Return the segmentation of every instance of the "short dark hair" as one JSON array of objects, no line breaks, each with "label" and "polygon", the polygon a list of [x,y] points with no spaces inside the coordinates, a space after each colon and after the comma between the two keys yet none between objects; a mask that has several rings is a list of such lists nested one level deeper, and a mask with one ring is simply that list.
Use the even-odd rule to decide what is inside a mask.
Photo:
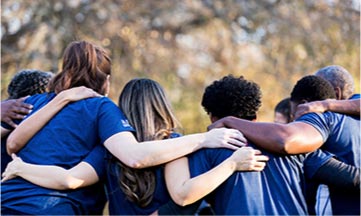
[{"label": "short dark hair", "polygon": [[283,99],[276,105],[276,106],[274,111],[282,114],[286,117],[288,122],[290,122],[291,118],[290,102],[290,98],[288,97]]},{"label": "short dark hair", "polygon": [[222,118],[228,116],[233,116],[244,119],[250,120],[254,120],[256,117],[256,113],[261,105],[261,94],[260,87],[255,83],[251,81],[246,80],[242,75],[238,79],[232,75],[228,75],[219,80],[215,81],[205,89],[202,100],[202,105],[207,113],[211,113],[214,117]]},{"label": "short dark hair", "polygon": [[51,72],[44,72],[39,70],[29,69],[24,69],[15,74],[8,86],[8,91],[9,99],[16,99],[30,95],[32,95],[46,92],[49,81],[52,79],[53,75]]},{"label": "short dark hair", "polygon": [[292,91],[290,100],[294,102],[300,102],[303,100],[305,100],[309,102],[319,100],[323,100],[327,99],[336,98],[335,92],[331,84],[326,80],[320,77],[314,75],[310,75],[304,77],[297,82]]}]

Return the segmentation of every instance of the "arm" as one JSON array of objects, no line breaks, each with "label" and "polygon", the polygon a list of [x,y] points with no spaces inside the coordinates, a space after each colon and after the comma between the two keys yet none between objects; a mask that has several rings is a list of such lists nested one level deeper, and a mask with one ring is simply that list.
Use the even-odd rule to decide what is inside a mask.
[{"label": "arm", "polygon": [[3,178],[1,182],[8,180],[17,176],[21,177],[28,181],[43,187],[60,190],[74,189],[82,187],[88,186],[95,183],[99,180],[98,176],[96,172],[92,166],[86,162],[81,162],[74,167],[68,170],[57,166],[43,165],[37,165],[31,164],[24,162],[18,157],[14,154],[12,154],[13,161],[9,163],[6,169],[2,175]]},{"label": "arm", "polygon": [[172,139],[149,141],[139,143],[131,132],[121,132],[114,135],[107,139],[104,143],[105,147],[116,157],[128,166],[134,168],[143,168],[162,164],[196,151],[201,148],[227,148],[235,150],[240,146],[245,145],[246,140],[238,130],[221,128],[220,129],[212,130],[205,133],[192,134]]},{"label": "arm", "polygon": [[311,152],[319,148],[324,142],[322,136],[317,129],[310,125],[302,122],[294,122],[286,124],[253,122],[233,117],[225,117],[209,126],[209,128],[222,127],[234,128],[241,131],[244,135],[244,136],[255,144],[271,152],[286,154],[295,154]]},{"label": "arm", "polygon": [[18,119],[23,119],[26,115],[30,113],[32,109],[32,105],[24,103],[24,100],[28,97],[22,97],[24,98],[6,100],[1,102],[1,121],[6,123],[12,127],[16,129],[17,125],[13,120]]},{"label": "arm", "polygon": [[328,111],[336,112],[351,115],[360,115],[360,99],[344,100],[340,100],[326,99],[328,100],[310,102],[310,103],[301,104],[297,106],[297,110],[295,114],[295,119],[307,113],[312,112],[317,112],[322,113]]},{"label": "arm", "polygon": [[348,190],[360,190],[360,168],[355,167],[351,165],[346,164],[334,158],[330,158],[326,163],[317,170],[315,174],[312,178],[318,181],[323,184],[334,186]]},{"label": "arm", "polygon": [[71,102],[91,97],[97,97],[101,95],[88,88],[84,87],[77,87],[71,89],[65,90],[61,92],[52,100],[45,106],[25,120],[10,134],[7,140],[7,150],[8,154],[15,153],[25,146],[25,145],[45,124],[66,105]]},{"label": "arm", "polygon": [[257,171],[261,171],[265,168],[265,163],[268,159],[268,157],[261,155],[261,151],[248,147],[243,147],[233,153],[232,155],[217,166],[210,170],[194,178],[190,178],[190,174],[188,166],[188,159],[185,157],[178,159],[167,164],[165,168],[165,177],[168,190],[172,198],[178,205],[185,206],[197,201],[210,193],[225,181],[230,176],[236,171],[248,171],[252,170]]}]

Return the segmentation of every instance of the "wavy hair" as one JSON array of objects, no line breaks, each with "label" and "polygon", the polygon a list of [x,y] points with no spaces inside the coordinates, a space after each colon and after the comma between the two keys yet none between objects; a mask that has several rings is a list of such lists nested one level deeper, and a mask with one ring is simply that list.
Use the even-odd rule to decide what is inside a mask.
[{"label": "wavy hair", "polygon": [[[119,106],[124,113],[130,123],[136,131],[135,136],[139,142],[155,140],[160,140],[169,138],[174,129],[180,125],[173,113],[169,102],[166,97],[162,87],[156,82],[152,80],[143,78],[133,79],[126,84],[119,98]],[[119,181],[121,189],[129,200],[139,205],[140,207],[144,207],[151,203],[155,189],[156,184],[156,180],[154,168],[136,169],[130,168],[128,167],[118,160],[118,163],[120,171]]]},{"label": "wavy hair", "polygon": [[107,76],[111,74],[111,61],[107,53],[102,48],[85,41],[77,41],[69,44],[65,50],[63,56],[62,71],[53,78],[49,85],[49,90],[58,93],[62,91],[73,87],[84,86],[90,88],[99,93],[103,95],[106,93],[106,87]]}]

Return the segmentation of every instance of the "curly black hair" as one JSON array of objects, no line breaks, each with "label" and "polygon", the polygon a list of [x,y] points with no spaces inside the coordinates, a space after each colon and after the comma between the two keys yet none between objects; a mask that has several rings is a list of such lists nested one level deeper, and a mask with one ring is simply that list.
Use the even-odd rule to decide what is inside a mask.
[{"label": "curly black hair", "polygon": [[320,77],[314,75],[310,75],[304,77],[297,82],[292,91],[290,100],[294,102],[300,103],[304,100],[309,102],[313,101],[329,99],[333,99],[336,98],[335,92],[331,84],[326,80]]},{"label": "curly black hair", "polygon": [[202,100],[202,105],[207,113],[211,113],[214,117],[221,118],[228,116],[233,116],[244,119],[251,120],[256,119],[256,113],[261,105],[261,94],[260,87],[255,83],[251,81],[246,80],[242,75],[238,79],[232,75],[228,75],[219,80],[215,81],[205,89]]}]

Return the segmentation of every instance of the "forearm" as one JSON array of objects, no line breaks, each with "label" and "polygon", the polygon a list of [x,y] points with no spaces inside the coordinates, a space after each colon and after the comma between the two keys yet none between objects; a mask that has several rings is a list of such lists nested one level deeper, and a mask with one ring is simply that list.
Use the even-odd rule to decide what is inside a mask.
[{"label": "forearm", "polygon": [[327,100],[323,101],[325,108],[329,111],[347,114],[352,115],[360,115],[360,99],[353,99],[351,100]]},{"label": "forearm", "polygon": [[134,136],[129,132],[123,132],[109,138],[104,144],[107,149],[116,157],[128,166],[134,168],[142,168],[149,167],[162,164],[183,156],[195,151],[203,147],[202,143],[204,139],[204,134],[202,133],[189,135],[173,139],[150,141],[139,143],[135,140]]},{"label": "forearm", "polygon": [[69,102],[66,98],[59,94],[58,96],[57,96],[46,105],[21,123],[9,136],[7,140],[7,150],[8,154],[15,153],[25,146],[25,145],[44,125],[56,114]]},{"label": "forearm", "polygon": [[75,178],[69,174],[68,170],[66,170],[60,167],[55,166],[41,165],[34,165],[26,163],[23,163],[20,167],[16,175],[23,178],[26,180],[42,187],[53,189],[61,190],[74,189],[82,186],[83,182],[82,180]]},{"label": "forearm", "polygon": [[360,190],[360,168],[346,164],[335,159],[336,158],[332,158],[324,164],[315,174],[313,178],[321,183],[336,187],[342,188],[346,190]]},{"label": "forearm", "polygon": [[201,175],[192,178],[188,180],[182,185],[178,188],[175,189],[178,191],[178,196],[180,197],[182,202],[177,204],[184,206],[191,204],[201,199],[210,193],[214,190],[232,175],[235,172],[236,164],[229,159],[227,159],[214,168],[207,172]]}]

